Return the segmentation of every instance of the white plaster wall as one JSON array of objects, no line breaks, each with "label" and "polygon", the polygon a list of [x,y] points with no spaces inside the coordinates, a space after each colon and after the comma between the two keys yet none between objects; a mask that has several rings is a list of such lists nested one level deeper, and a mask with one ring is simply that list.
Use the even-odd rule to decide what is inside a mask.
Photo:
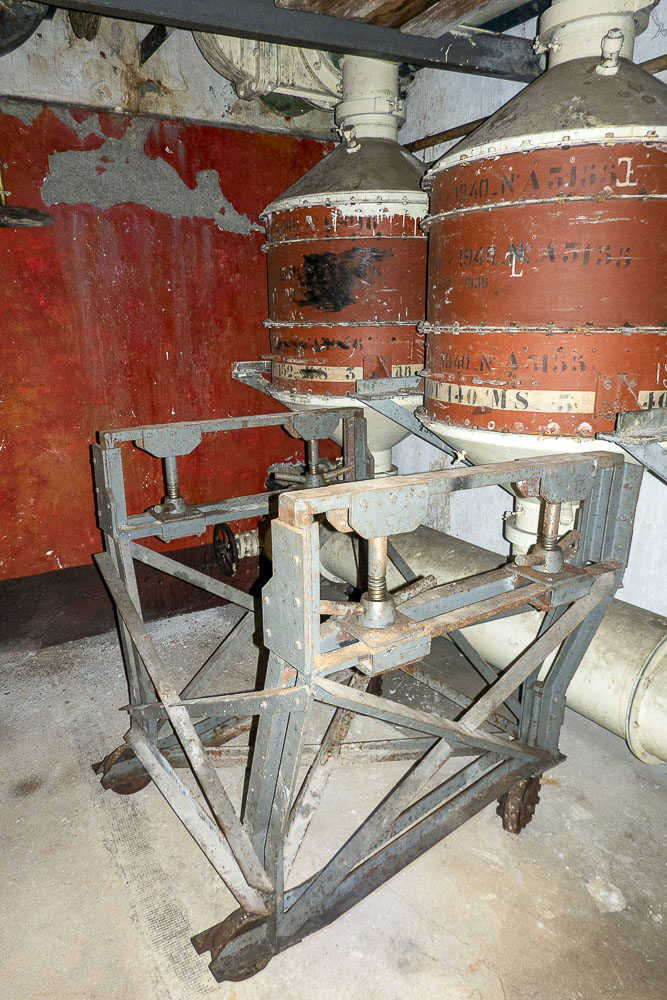
[{"label": "white plaster wall", "polygon": [[[408,92],[406,123],[399,138],[405,142],[491,114],[521,89],[521,84],[434,70],[422,70],[417,75]],[[618,596],[628,602],[667,616],[667,487],[645,472],[639,503],[631,555],[623,589]],[[447,529],[454,535],[501,553],[507,553],[509,548],[502,535],[503,513],[511,508],[511,498],[501,488],[490,488],[469,494],[457,493],[450,498]],[[662,0],[653,12],[648,29],[636,40],[635,61],[639,62],[667,53],[667,0]],[[432,468],[435,450],[429,445],[409,437],[394,449],[393,459],[401,472],[423,471]],[[426,162],[441,156],[448,147],[443,145],[418,154]],[[512,32],[533,38],[536,28],[533,21]],[[659,76],[667,82],[667,72]]]},{"label": "white plaster wall", "polygon": [[155,114],[184,119],[227,124],[253,130],[287,133],[331,139],[332,115],[317,111],[289,120],[268,110],[259,100],[243,101],[238,98],[231,83],[214,71],[198,49],[190,32],[174,31],[160,49],[139,67],[139,43],[152,26],[103,17],[97,38],[90,42],[76,37],[71,29],[66,10],[58,9],[52,20],[45,20],[29,40],[13,52],[0,57],[0,97],[18,97],[41,102],[84,106],[96,109]]}]

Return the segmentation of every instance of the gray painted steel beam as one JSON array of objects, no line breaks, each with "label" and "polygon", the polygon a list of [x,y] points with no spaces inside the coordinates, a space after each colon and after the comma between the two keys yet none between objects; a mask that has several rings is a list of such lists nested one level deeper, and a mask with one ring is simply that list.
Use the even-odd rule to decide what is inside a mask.
[{"label": "gray painted steel beam", "polygon": [[182,690],[180,695],[182,699],[201,697],[209,691],[211,684],[221,678],[229,663],[234,661],[246,647],[253,644],[253,639],[256,627],[254,615],[246,612],[233,627],[222,642]]},{"label": "gray painted steel beam", "polygon": [[[182,705],[192,719],[212,718],[218,721],[228,721],[234,718],[245,718],[262,714],[285,713],[304,709],[308,690],[305,684],[297,687],[268,690],[264,689],[257,691],[182,699]],[[159,701],[145,704],[130,704],[125,707],[128,712],[151,718],[169,719],[168,709]]]},{"label": "gray painted steel beam", "polygon": [[192,796],[189,790],[149,740],[135,728],[127,734],[127,740],[153,781],[185,825],[191,835],[240,904],[252,912],[265,913],[267,906],[266,899],[253,887],[249,886],[240,870],[237,862],[212,820]]},{"label": "gray painted steel beam", "polygon": [[189,583],[212,594],[250,611],[255,608],[255,601],[252,596],[211,577],[162,554],[135,543],[131,543],[131,553],[134,559],[185,582]]},{"label": "gray painted steel beam", "polygon": [[531,40],[471,28],[457,27],[436,38],[407,34],[399,30],[347,19],[276,7],[272,0],[171,0],[64,0],[58,5],[68,9],[82,10],[109,16],[199,31],[254,38],[261,40],[379,58],[422,66],[497,77],[522,82],[529,82],[541,74],[541,59],[533,53]]},{"label": "gray painted steel beam", "polygon": [[491,688],[477,700],[461,719],[461,724],[472,731],[476,730],[503,702],[519,688],[551,653],[555,651],[606,596],[612,596],[618,586],[614,573],[608,573],[598,579],[594,584],[589,595],[576,601],[540,638],[536,639],[520,657],[499,677]]},{"label": "gray painted steel beam", "polygon": [[[286,914],[279,928],[279,943],[282,948],[291,943],[290,937],[299,940],[333,921],[450,833],[496,798],[510,783],[509,778],[519,779],[540,771],[535,766],[518,761],[505,761],[480,777],[451,800],[445,802],[436,810],[416,823],[359,865],[330,893],[326,907],[312,915],[308,923],[299,925],[300,910],[306,911],[305,892],[302,907],[297,903]],[[546,763],[541,770],[546,770],[550,765]],[[283,945],[282,934],[286,939]]]}]

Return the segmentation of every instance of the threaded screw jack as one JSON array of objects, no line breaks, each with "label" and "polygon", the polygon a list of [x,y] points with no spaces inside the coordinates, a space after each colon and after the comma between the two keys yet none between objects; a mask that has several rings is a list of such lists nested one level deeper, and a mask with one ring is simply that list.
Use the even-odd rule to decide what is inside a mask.
[{"label": "threaded screw jack", "polygon": [[170,500],[177,500],[181,497],[178,476],[177,460],[175,456],[169,456],[164,459],[166,498]]},{"label": "threaded screw jack", "polygon": [[387,571],[387,540],[386,536],[368,539],[368,563],[367,586],[368,600],[376,602],[385,601],[387,597],[386,575]]},{"label": "threaded screw jack", "polygon": [[558,546],[558,538],[561,509],[561,502],[553,503],[545,502],[542,518],[541,545],[546,551],[553,551]]}]

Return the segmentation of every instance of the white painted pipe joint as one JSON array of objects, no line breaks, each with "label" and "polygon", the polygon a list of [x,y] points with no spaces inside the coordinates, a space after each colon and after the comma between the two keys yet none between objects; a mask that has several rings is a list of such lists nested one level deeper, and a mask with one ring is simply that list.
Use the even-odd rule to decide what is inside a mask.
[{"label": "white painted pipe joint", "polygon": [[352,130],[355,138],[384,138],[397,141],[398,131],[405,120],[404,104],[399,95],[398,64],[359,56],[345,56],[342,66],[343,99],[335,108],[335,121],[341,130]]}]

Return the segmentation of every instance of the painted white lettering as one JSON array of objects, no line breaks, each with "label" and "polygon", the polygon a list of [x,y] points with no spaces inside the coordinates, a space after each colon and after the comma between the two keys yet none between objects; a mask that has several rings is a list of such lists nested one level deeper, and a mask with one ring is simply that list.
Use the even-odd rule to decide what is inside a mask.
[{"label": "painted white lettering", "polygon": [[618,187],[638,186],[639,180],[633,177],[632,169],[633,157],[619,157],[618,162],[619,171],[622,164],[625,166],[625,176],[624,180],[617,179],[616,183],[617,188]]}]

